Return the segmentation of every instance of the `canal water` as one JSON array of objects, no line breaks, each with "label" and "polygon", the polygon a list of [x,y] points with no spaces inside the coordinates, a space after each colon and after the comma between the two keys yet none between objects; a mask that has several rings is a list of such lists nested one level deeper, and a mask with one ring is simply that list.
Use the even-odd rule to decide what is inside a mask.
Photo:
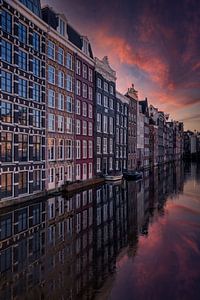
[{"label": "canal water", "polygon": [[0,300],[15,299],[59,299],[75,300],[79,299],[110,300],[151,300],[170,299],[185,300],[200,299],[200,166],[196,163],[179,163],[147,171],[142,181],[109,183],[80,191],[75,194],[62,195],[0,210]]}]

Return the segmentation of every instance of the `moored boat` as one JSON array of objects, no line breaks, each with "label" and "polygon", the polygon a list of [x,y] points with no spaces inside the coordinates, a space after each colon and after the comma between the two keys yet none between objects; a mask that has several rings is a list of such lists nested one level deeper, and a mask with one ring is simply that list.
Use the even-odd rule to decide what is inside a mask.
[{"label": "moored boat", "polygon": [[123,174],[123,178],[127,180],[138,180],[142,179],[143,175],[142,172],[134,171],[129,171],[124,173]]},{"label": "moored boat", "polygon": [[119,175],[107,175],[105,176],[105,180],[110,181],[117,181],[122,179],[123,177],[123,175],[121,174]]}]

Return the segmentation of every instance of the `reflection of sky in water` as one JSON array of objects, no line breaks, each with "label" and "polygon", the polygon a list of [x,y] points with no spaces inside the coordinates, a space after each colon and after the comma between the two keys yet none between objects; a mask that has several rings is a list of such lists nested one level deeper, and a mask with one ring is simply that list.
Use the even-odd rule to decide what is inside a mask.
[{"label": "reflection of sky in water", "polygon": [[200,195],[200,189],[199,178],[195,178],[195,170],[191,169],[191,176],[186,179],[183,192],[179,194],[171,199],[169,198],[165,206],[165,211],[164,216],[154,215],[153,222],[149,225],[148,236],[140,236],[139,240],[137,253],[135,257],[126,254],[117,261],[117,269],[114,283],[108,299],[118,300],[119,299],[148,299],[199,299],[200,293]]}]

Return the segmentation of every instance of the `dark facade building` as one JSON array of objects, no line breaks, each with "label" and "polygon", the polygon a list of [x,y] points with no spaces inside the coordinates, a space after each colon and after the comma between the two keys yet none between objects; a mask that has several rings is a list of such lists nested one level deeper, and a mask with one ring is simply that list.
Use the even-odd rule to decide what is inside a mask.
[{"label": "dark facade building", "polygon": [[131,87],[131,88],[128,89],[128,91],[125,96],[129,98],[129,109],[128,128],[128,170],[133,170],[137,168],[137,121],[138,101],[138,93],[135,89],[133,83]]},{"label": "dark facade building", "polygon": [[96,87],[95,96],[96,94],[95,103],[95,139],[96,143],[95,148],[95,172],[97,176],[104,174],[111,174],[116,171],[115,154],[115,145],[116,141],[115,136],[116,132],[115,127],[116,105],[116,97],[115,99],[116,91],[115,85],[116,79],[116,72],[110,67],[107,56],[100,60],[95,57],[95,77]]},{"label": "dark facade building", "polygon": [[149,167],[149,111],[147,98],[143,101],[139,101],[139,105],[141,105],[142,110],[141,110],[144,116],[144,154],[143,158],[144,162],[143,165],[144,169]]},{"label": "dark facade building", "polygon": [[[41,22],[40,18],[18,1],[1,1],[1,19],[0,23],[1,45],[0,44],[1,61],[0,102],[0,139],[1,143],[0,154],[0,181],[1,179],[0,196],[1,199],[15,198],[34,193],[44,189],[45,185],[45,112],[46,108],[45,101],[45,51],[46,37],[45,28]],[[40,11],[40,1],[35,2],[33,11]],[[32,1],[26,1],[27,4]]]},{"label": "dark facade building", "polygon": [[128,124],[129,104],[129,99],[118,92],[116,92],[116,112],[115,119],[116,135],[115,142],[116,140],[115,151],[115,159],[116,171],[119,171],[118,170],[122,173],[127,170],[128,166]]}]

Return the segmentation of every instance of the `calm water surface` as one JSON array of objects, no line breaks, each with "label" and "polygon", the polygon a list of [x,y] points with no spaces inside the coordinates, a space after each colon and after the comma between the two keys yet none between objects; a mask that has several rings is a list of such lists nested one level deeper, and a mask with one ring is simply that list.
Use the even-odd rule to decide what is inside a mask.
[{"label": "calm water surface", "polygon": [[184,300],[200,299],[200,166],[196,163],[182,165],[180,163],[175,165],[157,169],[145,173],[143,181],[99,185],[97,187],[81,191],[75,194],[59,196],[1,210],[0,215],[0,299],[66,299],[125,300],[178,299]]}]

